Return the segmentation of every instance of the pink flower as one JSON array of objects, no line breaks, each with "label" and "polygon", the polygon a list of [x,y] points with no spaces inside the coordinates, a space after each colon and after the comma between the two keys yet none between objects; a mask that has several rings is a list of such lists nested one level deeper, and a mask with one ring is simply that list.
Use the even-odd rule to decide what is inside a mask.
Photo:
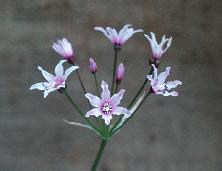
[{"label": "pink flower", "polygon": [[44,98],[51,92],[52,92],[61,88],[65,88],[65,82],[68,76],[75,70],[79,68],[78,66],[73,66],[67,69],[64,74],[64,69],[62,65],[67,60],[62,60],[56,65],[55,70],[55,76],[42,69],[39,65],[38,68],[42,73],[44,77],[47,81],[48,82],[42,82],[34,84],[30,87],[30,90],[36,89],[45,91],[44,92]]},{"label": "pink flower", "polygon": [[104,81],[102,81],[101,86],[102,90],[103,90],[101,94],[101,98],[100,98],[89,93],[85,94],[85,96],[89,101],[92,106],[94,107],[96,107],[91,110],[87,112],[85,116],[88,117],[92,115],[96,116],[94,117],[102,116],[102,118],[105,121],[106,125],[109,125],[112,118],[112,115],[129,114],[130,114],[130,111],[128,109],[121,107],[118,106],[123,97],[123,95],[125,91],[124,89],[120,90],[119,93],[115,94],[111,97],[110,96],[110,92],[108,88],[108,84]]},{"label": "pink flower", "polygon": [[94,62],[93,58],[90,58],[89,61],[89,68],[92,73],[95,73],[97,70],[97,65],[95,61]]},{"label": "pink flower", "polygon": [[154,70],[154,77],[151,76],[153,75],[148,75],[147,77],[151,82],[152,91],[156,94],[162,94],[164,96],[178,96],[178,92],[174,91],[170,92],[167,91],[173,89],[171,88],[175,88],[179,85],[182,85],[182,82],[177,80],[173,81],[170,81],[165,83],[166,79],[169,75],[169,74],[171,67],[167,67],[165,71],[166,72],[163,72],[158,75],[157,74],[157,69],[153,63],[152,66]]},{"label": "pink flower", "polygon": [[68,61],[73,63],[75,61],[75,57],[72,47],[71,43],[69,42],[68,41],[66,38],[61,39],[63,40],[57,40],[57,43],[53,43],[52,48],[66,60],[68,60]]},{"label": "pink flower", "polygon": [[[151,58],[153,62],[158,61],[170,46],[171,45],[172,37],[168,38],[165,38],[165,34],[162,38],[161,42],[158,44],[156,40],[155,35],[153,32],[150,32],[151,36],[150,38],[148,35],[144,34],[144,35],[148,40],[150,44],[152,51],[152,58]],[[165,43],[167,43],[165,49],[164,47]]]},{"label": "pink flower", "polygon": [[116,46],[120,46],[120,47],[131,37],[136,33],[138,32],[142,32],[144,31],[140,29],[136,30],[132,29],[134,28],[128,28],[132,25],[128,24],[124,26],[119,32],[118,34],[116,30],[116,29],[108,27],[105,29],[101,27],[95,27],[94,29],[101,32]]},{"label": "pink flower", "polygon": [[124,73],[124,67],[123,63],[120,63],[118,67],[117,66],[116,75],[116,79],[117,81],[121,81],[123,79]]}]

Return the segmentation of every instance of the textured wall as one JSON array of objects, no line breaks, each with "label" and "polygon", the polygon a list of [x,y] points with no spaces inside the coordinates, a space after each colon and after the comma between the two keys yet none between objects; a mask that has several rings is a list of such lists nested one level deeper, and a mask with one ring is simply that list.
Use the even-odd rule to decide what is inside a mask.
[{"label": "textured wall", "polygon": [[[222,53],[221,42],[222,38],[221,29],[221,8],[222,4],[220,0],[136,0],[47,0],[0,0],[0,140],[0,171],[87,171],[94,159],[99,143],[99,139],[87,130],[65,124],[62,120],[63,118],[80,122],[80,119],[62,95],[58,93],[52,93],[44,100],[41,92],[28,90],[31,84],[42,80],[41,74],[37,69],[37,64],[52,72],[59,58],[51,48],[52,42],[64,36],[68,37],[75,47],[81,74],[88,90],[94,91],[93,79],[88,72],[88,57],[95,57],[99,66],[98,78],[110,82],[113,57],[112,45],[102,34],[94,31],[94,26],[109,26],[120,28],[125,24],[130,23],[136,27],[144,29],[146,33],[153,31],[160,37],[163,33],[173,37],[172,45],[161,62],[161,70],[166,66],[173,66],[171,79],[181,79],[184,84],[179,88],[180,96],[176,98],[157,96],[150,98],[132,120],[108,144],[100,167],[100,171],[213,171],[222,171],[222,142],[221,88],[222,78],[221,57]],[[120,59],[126,66],[126,78],[122,85],[127,91],[123,104],[126,105],[138,89],[146,74],[150,49],[147,42],[142,34],[137,34],[126,43],[120,54]],[[71,93],[85,111],[87,107],[78,82],[74,74],[70,78],[69,86]]]}]

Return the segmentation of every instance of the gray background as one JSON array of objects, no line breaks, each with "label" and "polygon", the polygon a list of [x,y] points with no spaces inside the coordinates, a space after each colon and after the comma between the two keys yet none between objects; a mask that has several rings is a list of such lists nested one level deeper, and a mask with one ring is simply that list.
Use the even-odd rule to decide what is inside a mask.
[{"label": "gray background", "polygon": [[[112,69],[113,51],[111,43],[100,33],[93,31],[94,26],[111,26],[119,29],[125,24],[131,23],[136,28],[143,28],[147,34],[151,31],[155,32],[159,38],[164,34],[173,37],[172,45],[161,61],[161,71],[167,66],[172,66],[171,79],[178,79],[183,81],[183,85],[178,88],[180,96],[176,98],[172,97],[152,96],[130,122],[109,143],[105,151],[99,170],[106,171],[222,171],[222,117],[221,113],[222,105],[221,48],[221,5],[221,0],[139,0],[135,1],[117,0],[0,0],[0,132],[0,171],[88,171],[94,159],[99,143],[98,137],[87,130],[69,125],[63,122],[63,118],[73,121],[81,121],[77,114],[60,93],[52,93],[45,99],[40,91],[29,91],[30,85],[43,80],[36,66],[40,65],[52,73],[60,58],[51,48],[52,41],[65,36],[73,43],[76,53],[81,75],[86,85],[87,90],[95,92],[94,81],[88,71],[88,57],[95,57],[99,67],[98,77],[100,81],[105,80],[110,82]],[[148,70],[148,60],[151,53],[148,43],[142,34],[136,34],[124,46],[119,59],[126,65],[126,75],[122,86],[127,90],[122,105],[126,106],[144,79]],[[74,73],[68,80],[70,92],[85,112],[88,108]]]}]

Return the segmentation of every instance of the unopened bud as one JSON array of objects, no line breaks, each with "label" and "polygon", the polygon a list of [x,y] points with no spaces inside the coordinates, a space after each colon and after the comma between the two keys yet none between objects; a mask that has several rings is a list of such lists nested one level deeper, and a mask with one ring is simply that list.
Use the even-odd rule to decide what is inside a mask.
[{"label": "unopened bud", "polygon": [[116,79],[117,81],[121,81],[123,79],[124,73],[124,67],[123,63],[120,63],[118,67],[117,66],[116,75]]},{"label": "unopened bud", "polygon": [[89,61],[89,68],[92,73],[95,73],[97,70],[97,65],[95,61],[94,62],[93,58],[90,58]]}]

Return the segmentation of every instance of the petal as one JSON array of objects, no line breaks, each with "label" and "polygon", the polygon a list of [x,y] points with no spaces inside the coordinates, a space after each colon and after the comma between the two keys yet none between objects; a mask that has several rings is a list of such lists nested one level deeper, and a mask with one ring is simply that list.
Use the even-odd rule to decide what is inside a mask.
[{"label": "petal", "polygon": [[160,73],[158,77],[158,84],[163,84],[168,76],[169,76],[170,72],[169,74],[171,67],[167,67],[165,71],[165,72]]},{"label": "petal", "polygon": [[166,86],[168,90],[172,90],[170,89],[175,88],[179,85],[182,85],[182,82],[178,80],[174,80],[176,81],[170,81],[166,83]]},{"label": "petal", "polygon": [[102,81],[101,86],[101,87],[103,91],[102,90],[101,96],[102,100],[105,100],[110,98],[110,92],[108,88],[108,84],[104,81]]},{"label": "petal", "polygon": [[122,38],[123,37],[125,32],[128,28],[129,26],[130,28],[131,24],[126,24],[119,32],[119,37]]},{"label": "petal", "polygon": [[85,96],[89,101],[91,105],[95,107],[99,107],[101,103],[102,102],[100,98],[89,93],[88,93],[86,94],[85,95]]},{"label": "petal", "polygon": [[112,41],[110,37],[105,29],[101,27],[95,27],[94,30],[102,32],[110,41]]},{"label": "petal", "polygon": [[54,76],[46,71],[41,68],[43,67],[38,66],[38,68],[42,73],[44,77],[48,82],[52,82],[54,78]]},{"label": "petal", "polygon": [[152,75],[147,75],[147,79],[151,81],[153,80]]},{"label": "petal", "polygon": [[63,64],[65,61],[66,63],[66,60],[62,60],[56,65],[55,70],[56,77],[57,76],[63,76],[64,71],[62,63]]},{"label": "petal", "polygon": [[42,83],[37,83],[32,85],[30,88],[30,90],[36,89],[41,90],[46,90],[48,86],[48,82],[40,82]]},{"label": "petal", "polygon": [[165,49],[163,50],[164,54],[169,47],[170,47],[172,39],[172,37],[168,39],[167,45]]},{"label": "petal", "polygon": [[143,32],[143,30],[139,29],[134,31],[133,28],[129,28],[131,29],[126,30],[122,37],[121,39],[120,37],[121,40],[122,45],[124,43],[136,33],[141,32]]},{"label": "petal", "polygon": [[73,66],[69,68],[65,71],[64,79],[66,80],[69,75],[74,71],[80,67],[77,66]]},{"label": "petal", "polygon": [[46,98],[48,94],[58,89],[59,88],[50,88],[44,91],[44,98]]},{"label": "petal", "polygon": [[169,40],[165,38],[165,35],[163,35],[162,39],[159,45],[159,46],[162,50],[164,44]]},{"label": "petal", "polygon": [[88,117],[93,115],[93,116],[97,117],[102,115],[102,114],[98,108],[95,108],[91,110],[86,113],[85,117]]},{"label": "petal", "polygon": [[121,99],[122,101],[123,95],[125,91],[124,89],[123,89],[118,92],[120,93],[115,94],[111,97],[111,101],[113,102],[111,102],[114,106],[118,106],[116,105],[120,104]]},{"label": "petal", "polygon": [[153,68],[154,72],[153,70],[154,76],[153,80],[156,80],[157,78],[157,69],[153,63],[152,66]]},{"label": "petal", "polygon": [[112,120],[112,115],[110,114],[103,114],[102,117],[102,119],[104,119],[106,125],[109,125],[110,123],[111,118]]},{"label": "petal", "polygon": [[178,92],[175,91],[171,92],[166,91],[162,94],[165,96],[178,96]]},{"label": "petal", "polygon": [[118,34],[116,30],[109,27],[106,28],[106,29],[109,34],[107,34],[109,39],[113,42],[111,43],[118,43],[119,39],[119,38]]},{"label": "petal", "polygon": [[152,53],[155,53],[156,49],[156,48],[158,45],[156,41],[154,33],[151,32],[151,37],[147,36],[149,35],[144,34],[144,35],[148,40],[150,44],[152,51]]},{"label": "petal", "polygon": [[112,113],[116,115],[125,114],[129,115],[131,113],[128,109],[121,107],[116,107],[113,111]]}]

